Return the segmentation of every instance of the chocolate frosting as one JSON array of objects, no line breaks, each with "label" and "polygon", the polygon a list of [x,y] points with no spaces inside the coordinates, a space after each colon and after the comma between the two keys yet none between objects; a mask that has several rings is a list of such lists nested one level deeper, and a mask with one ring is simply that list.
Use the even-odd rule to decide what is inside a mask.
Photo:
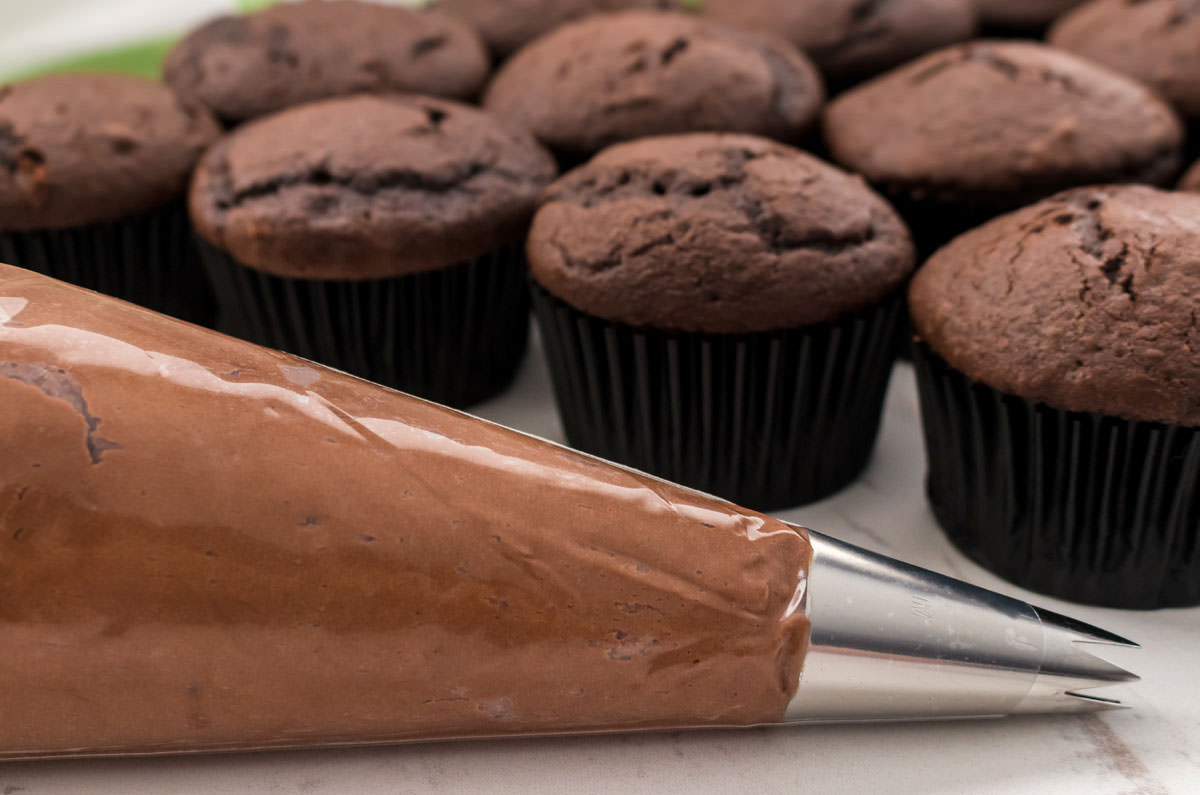
[{"label": "chocolate frosting", "polygon": [[1200,244],[1200,196],[1133,186],[1075,189],[998,219],[960,237],[933,256],[915,277],[910,291],[911,316],[918,333],[957,370],[996,389],[1056,408],[1200,428],[1200,270],[1194,265]]},{"label": "chocolate frosting", "polygon": [[0,704],[0,756],[265,748],[532,733],[778,723],[796,689],[809,633],[801,601],[812,550],[803,532],[778,521],[338,373],[7,266],[0,266]]}]

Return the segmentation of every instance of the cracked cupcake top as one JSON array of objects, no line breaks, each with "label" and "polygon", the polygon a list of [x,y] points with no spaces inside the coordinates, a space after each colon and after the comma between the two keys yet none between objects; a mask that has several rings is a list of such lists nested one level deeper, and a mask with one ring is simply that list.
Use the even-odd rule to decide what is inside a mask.
[{"label": "cracked cupcake top", "polygon": [[285,3],[250,15],[222,17],[195,30],[174,47],[164,65],[165,80],[182,96],[202,102],[225,122],[236,123],[309,101],[364,92],[410,92],[469,100],[479,92],[488,76],[488,57],[480,38],[465,24],[442,13],[347,0],[311,0],[299,3]]},{"label": "cracked cupcake top", "polygon": [[551,156],[528,135],[475,108],[435,98],[400,95],[341,98],[300,106],[245,125],[209,149],[196,171],[190,194],[191,216],[201,236],[245,264],[277,275],[318,279],[370,279],[425,271],[461,263],[521,238],[541,192],[556,174]]},{"label": "cracked cupcake top", "polygon": [[1200,250],[1200,196],[1165,192],[1140,185],[1075,189],[1003,217],[962,236],[932,257],[916,276],[910,290],[911,315],[918,334],[957,370],[998,390],[1062,409],[1191,427],[1200,426],[1200,273],[1195,252]]},{"label": "cracked cupcake top", "polygon": [[873,75],[931,50],[971,38],[978,28],[974,0],[706,0],[702,11],[706,18],[728,25],[783,36],[809,55],[826,75],[837,80],[854,80]]},{"label": "cracked cupcake top", "polygon": [[544,288],[581,311],[616,323],[674,331],[720,334],[781,330],[822,323],[875,304],[900,287],[913,269],[914,255],[908,232],[891,207],[859,180],[795,149],[760,138],[740,135],[695,134],[642,140],[612,147],[558,181],[546,193],[531,230],[528,252],[533,276]]},{"label": "cracked cupcake top", "polygon": [[682,0],[437,0],[433,6],[465,21],[479,33],[495,56],[504,58],[540,36],[564,24],[593,14],[638,8],[649,9],[677,9],[683,6]]},{"label": "cracked cupcake top", "polygon": [[926,200],[973,203],[1000,209],[1014,208],[1070,187],[1109,182],[1167,183],[1178,171],[1183,126],[1170,107],[1144,85],[1073,55],[1036,43],[976,42],[935,52],[842,95],[829,106],[825,121],[825,136],[835,159],[889,192]]},{"label": "cracked cupcake top", "polygon": [[0,230],[53,229],[114,221],[151,210],[183,195],[192,168],[206,146],[220,134],[216,123],[203,108],[179,100],[169,89],[157,83],[136,78],[101,74],[56,75],[0,87]]},{"label": "cracked cupcake top", "polygon": [[1190,118],[1200,118],[1200,0],[1094,0],[1060,19],[1049,34],[1051,43],[1136,78],[1160,91],[1181,113]]},{"label": "cracked cupcake top", "polygon": [[823,101],[823,89],[814,65],[786,41],[735,30],[681,14],[639,10],[592,17],[563,27],[518,52],[499,73],[485,95],[485,107],[530,128],[539,139],[561,153],[586,156],[612,143],[653,135],[699,131],[751,132],[785,140],[798,139],[815,121]]}]

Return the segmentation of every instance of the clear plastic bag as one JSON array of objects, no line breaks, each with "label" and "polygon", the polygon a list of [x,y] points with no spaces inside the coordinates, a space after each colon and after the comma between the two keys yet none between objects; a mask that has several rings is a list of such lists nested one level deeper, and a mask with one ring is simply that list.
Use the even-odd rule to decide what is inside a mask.
[{"label": "clear plastic bag", "polygon": [[799,600],[813,551],[804,532],[779,521],[332,371],[10,267],[0,265],[0,649],[0,757],[177,752],[333,745],[525,734],[767,724],[781,720],[798,683],[810,629]]}]

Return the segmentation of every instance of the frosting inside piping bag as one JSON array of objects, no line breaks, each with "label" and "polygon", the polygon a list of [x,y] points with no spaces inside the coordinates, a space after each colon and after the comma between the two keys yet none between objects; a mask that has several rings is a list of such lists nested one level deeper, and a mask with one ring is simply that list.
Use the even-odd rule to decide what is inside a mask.
[{"label": "frosting inside piping bag", "polygon": [[0,649],[0,757],[270,748],[526,734],[767,724],[780,721],[797,684],[810,630],[798,600],[813,554],[803,530],[361,380],[0,264]]}]

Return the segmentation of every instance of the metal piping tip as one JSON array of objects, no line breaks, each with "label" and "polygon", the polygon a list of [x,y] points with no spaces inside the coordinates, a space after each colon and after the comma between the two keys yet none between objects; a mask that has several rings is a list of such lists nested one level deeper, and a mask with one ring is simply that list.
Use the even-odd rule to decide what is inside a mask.
[{"label": "metal piping tip", "polygon": [[1069,698],[1061,703],[1077,707],[1070,710],[1064,709],[1059,712],[1074,712],[1079,713],[1130,709],[1130,707],[1117,700],[1107,699],[1101,697],[1071,692],[1065,695]]},{"label": "metal piping tip", "polygon": [[1142,648],[1138,644],[1108,631],[1083,622],[1039,607],[1034,608],[1044,625],[1050,625],[1075,635],[1074,642],[1100,644],[1136,648]]},{"label": "metal piping tip", "polygon": [[1120,702],[1084,691],[1114,684],[1137,681],[1139,677],[1091,653],[1099,646],[1138,647],[1135,643],[1089,624],[812,533],[815,555],[808,582],[806,610],[812,624],[811,646],[787,720],[794,723],[850,721],[994,717],[1022,713],[1080,712],[1122,708]]},{"label": "metal piping tip", "polygon": [[1080,691],[1115,684],[1139,681],[1140,677],[1097,656],[1090,651],[1097,646],[1141,648],[1137,644],[1107,631],[1050,611],[1033,607],[1043,626],[1044,650],[1040,670],[1028,694],[1014,709],[1014,713],[1060,712],[1081,712],[1125,708],[1121,702]]}]

